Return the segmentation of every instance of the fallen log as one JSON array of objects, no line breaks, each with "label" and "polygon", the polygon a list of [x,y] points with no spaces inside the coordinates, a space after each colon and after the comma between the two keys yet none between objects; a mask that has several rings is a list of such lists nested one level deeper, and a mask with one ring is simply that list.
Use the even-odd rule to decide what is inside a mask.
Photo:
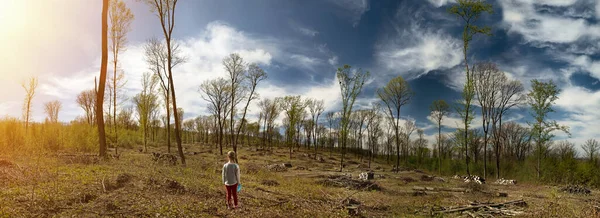
[{"label": "fallen log", "polygon": [[415,186],[414,185],[413,190],[418,191],[435,191],[440,192],[438,191],[453,192],[469,192],[473,191],[471,189],[461,188],[452,188],[436,187],[438,188],[430,187],[423,187]]},{"label": "fallen log", "polygon": [[471,205],[463,207],[434,212],[440,214],[458,212],[471,210],[475,210],[481,208],[489,207],[493,208],[496,207],[500,207],[508,205],[523,205],[527,203],[525,201],[521,199],[521,200],[510,201],[502,203],[488,204]]}]

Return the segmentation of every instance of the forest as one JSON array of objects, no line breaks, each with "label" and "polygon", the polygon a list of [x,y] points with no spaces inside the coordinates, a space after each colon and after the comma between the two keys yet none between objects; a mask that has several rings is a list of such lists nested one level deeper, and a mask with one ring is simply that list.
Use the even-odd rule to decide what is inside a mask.
[{"label": "forest", "polygon": [[[424,208],[415,209],[420,201],[426,205],[447,204],[448,193],[423,199],[413,205],[393,200],[391,205],[368,206],[381,194],[391,199],[403,195],[398,187],[413,187],[409,178],[449,178],[453,176],[481,177],[490,184],[494,181],[508,179],[519,181],[518,188],[509,188],[510,195],[524,188],[534,193],[535,187],[575,185],[596,190],[600,187],[600,143],[592,137],[582,145],[555,138],[556,133],[570,134],[570,127],[561,125],[551,118],[561,90],[553,80],[532,79],[530,89],[508,75],[493,61],[471,63],[470,43],[475,37],[487,38],[495,27],[479,25],[478,20],[494,12],[492,5],[480,0],[459,0],[448,9],[464,29],[462,35],[464,82],[460,99],[440,99],[433,101],[427,109],[437,134],[434,141],[425,138],[425,130],[401,111],[415,99],[415,91],[403,76],[395,76],[384,86],[376,88],[377,99],[369,103],[369,109],[354,104],[372,75],[368,70],[341,64],[335,73],[340,90],[340,109],[325,108],[324,100],[297,95],[263,98],[257,90],[270,77],[260,64],[246,61],[240,53],[232,53],[222,58],[222,67],[227,73],[226,77],[207,80],[197,86],[197,93],[208,105],[209,114],[184,119],[186,112],[199,109],[178,107],[178,96],[190,94],[177,92],[174,81],[178,67],[190,58],[183,55],[173,34],[178,0],[139,0],[154,14],[163,34],[162,38],[148,38],[143,47],[147,71],[140,81],[129,81],[118,57],[128,46],[127,36],[135,16],[123,0],[103,0],[102,17],[102,50],[101,69],[96,83],[78,94],[75,102],[81,109],[81,115],[68,122],[61,121],[62,103],[57,100],[36,98],[39,79],[33,76],[20,84],[25,92],[21,117],[3,116],[0,120],[0,164],[1,216],[155,216],[262,216],[275,217],[297,212],[299,216],[348,216],[355,213],[354,207],[335,208],[337,196],[351,195],[342,200],[347,202],[354,193],[344,189],[324,192],[326,185],[298,185],[313,180],[308,174],[321,170],[329,175],[370,172],[387,177],[378,184],[383,189],[353,196],[362,202],[362,216],[431,216]],[[237,213],[224,211],[221,203],[205,203],[199,208],[190,208],[222,197],[217,173],[229,149],[237,153],[243,176],[250,177],[241,198],[248,206]],[[525,212],[526,216],[562,216],[560,209],[546,210],[561,201],[553,188],[547,196],[537,197],[539,205],[530,207],[544,212]],[[137,187],[136,179],[159,187],[170,187],[169,197],[158,200],[127,187]],[[262,164],[290,163],[303,173],[291,174],[292,179]],[[454,115],[460,117],[460,128],[449,134],[443,133],[443,121]],[[532,122],[520,123],[507,118],[517,108],[526,109]],[[79,190],[72,204],[55,193],[69,193],[69,187]],[[32,121],[32,110],[44,111],[46,117],[43,122]],[[259,193],[286,193],[274,200],[261,200]],[[139,93],[128,93],[126,87],[137,82],[142,88]],[[284,181],[300,186],[285,192]],[[149,205],[139,206],[135,202],[124,200],[128,196]],[[145,185],[157,196],[165,196],[150,185]],[[579,210],[577,203],[570,202],[565,208]],[[36,101],[44,101],[43,108],[32,107]],[[175,161],[165,164],[158,163],[166,157]],[[257,105],[260,111],[249,111],[251,105]],[[489,188],[467,186],[474,191]],[[321,212],[311,211],[311,207],[324,208]],[[468,198],[484,199],[472,193]],[[295,194],[305,200],[291,200]],[[11,202],[11,196],[23,196]],[[158,178],[167,178],[164,185]],[[101,198],[106,202],[96,206]],[[461,200],[452,205],[467,203]]]}]

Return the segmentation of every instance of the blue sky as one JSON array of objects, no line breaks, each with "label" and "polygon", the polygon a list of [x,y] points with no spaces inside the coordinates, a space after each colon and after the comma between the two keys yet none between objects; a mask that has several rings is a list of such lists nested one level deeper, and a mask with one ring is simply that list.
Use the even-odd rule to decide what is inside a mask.
[{"label": "blue sky", "polygon": [[[270,98],[287,95],[299,95],[325,100],[327,110],[339,109],[339,87],[335,78],[335,69],[344,64],[370,71],[372,75],[357,103],[359,107],[367,107],[377,99],[374,91],[399,74],[407,79],[416,93],[411,103],[402,108],[402,118],[416,120],[418,126],[425,129],[428,138],[433,139],[435,129],[428,117],[430,103],[437,98],[456,103],[464,80],[461,33],[462,27],[458,20],[445,11],[455,1],[449,0],[396,1],[388,0],[318,0],[294,1],[256,0],[188,1],[182,0],[178,3],[174,35],[188,61],[175,69],[175,80],[179,104],[185,109],[185,119],[207,113],[206,105],[197,89],[204,80],[225,76],[221,63],[222,58],[236,51],[249,62],[256,62],[268,72],[269,78],[261,84],[258,91],[261,97]],[[562,90],[553,115],[561,124],[571,126],[572,141],[579,145],[587,139],[600,136],[596,125],[600,119],[600,86],[598,82],[600,78],[600,3],[594,0],[506,0],[502,1],[487,1],[494,5],[494,14],[482,16],[480,25],[489,25],[493,30],[493,36],[477,36],[472,42],[468,55],[470,63],[481,61],[493,61],[512,78],[521,81],[528,91],[530,79],[554,80]],[[34,120],[43,121],[42,103],[52,100],[61,100],[64,109],[59,116],[61,120],[68,121],[84,113],[76,104],[75,97],[80,91],[93,87],[93,78],[98,75],[100,51],[100,22],[101,2],[71,0],[27,1],[19,6],[16,0],[0,0],[3,4],[12,2],[24,12],[17,16],[28,16],[18,28],[8,29],[16,33],[0,37],[0,50],[13,52],[0,54],[6,62],[0,88],[0,114],[19,116],[24,93],[18,83],[30,74],[40,77],[39,93],[34,100]],[[127,79],[127,95],[132,96],[139,91],[141,74],[147,71],[143,58],[143,43],[150,37],[161,38],[159,21],[142,2],[127,0],[127,4],[136,16],[129,36],[128,48],[120,62]],[[508,119],[524,124],[531,119],[526,108],[509,111]],[[457,115],[453,113],[444,123],[444,132],[450,132],[459,125]],[[254,104],[251,108],[251,117],[255,117],[259,109]],[[0,20],[16,19],[0,13]],[[480,125],[476,118],[474,126]]]}]

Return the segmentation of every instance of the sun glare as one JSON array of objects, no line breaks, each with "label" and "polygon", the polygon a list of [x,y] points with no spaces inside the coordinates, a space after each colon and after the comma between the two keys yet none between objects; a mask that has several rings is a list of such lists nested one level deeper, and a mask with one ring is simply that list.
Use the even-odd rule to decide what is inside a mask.
[{"label": "sun glare", "polygon": [[3,32],[9,32],[13,31],[21,25],[26,18],[25,16],[27,12],[25,9],[28,3],[33,4],[29,1],[7,0],[2,0],[0,4],[0,24],[3,28]]}]

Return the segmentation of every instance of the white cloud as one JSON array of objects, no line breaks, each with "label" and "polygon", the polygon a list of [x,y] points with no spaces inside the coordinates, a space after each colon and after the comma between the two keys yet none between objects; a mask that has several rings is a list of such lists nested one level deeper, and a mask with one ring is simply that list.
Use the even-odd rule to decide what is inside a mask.
[{"label": "white cloud", "polygon": [[311,37],[313,37],[319,34],[319,32],[309,27],[303,26],[295,22],[290,22],[291,27],[296,31],[304,35]]},{"label": "white cloud", "polygon": [[596,2],[596,8],[595,6],[596,16],[600,18],[600,2]]},{"label": "white cloud", "polygon": [[572,5],[578,1],[576,0],[524,0],[522,1],[527,2],[531,4],[543,5],[556,6],[568,6]]},{"label": "white cloud", "polygon": [[459,40],[439,30],[437,31],[420,28],[417,24],[408,29],[397,29],[398,35],[393,36],[378,45],[379,48],[375,54],[379,62],[383,64],[388,70],[392,71],[396,74],[417,76],[428,73],[430,71],[438,69],[448,69],[460,64],[462,60],[461,43]]},{"label": "white cloud", "polygon": [[335,67],[336,66],[338,65],[338,56],[334,56],[330,58],[329,57],[328,62],[329,64]]},{"label": "white cloud", "polygon": [[441,7],[445,5],[450,3],[454,3],[456,1],[454,0],[428,0],[429,2],[430,3],[436,7]]},{"label": "white cloud", "polygon": [[354,27],[358,26],[359,23],[362,17],[362,15],[370,9],[369,0],[329,0],[329,2],[331,2],[335,4],[339,7],[344,9],[347,12],[350,19]]},{"label": "white cloud", "polygon": [[[562,119],[556,121],[561,125],[569,126],[572,137],[568,140],[575,143],[578,147],[585,142],[585,140],[598,137],[598,132],[597,123],[600,122],[600,111],[597,110],[600,108],[600,91],[592,91],[576,86],[563,87],[556,104],[557,107],[566,111],[567,116]],[[565,134],[557,132],[557,138],[566,138]]]},{"label": "white cloud", "polygon": [[320,59],[299,54],[294,54],[289,57],[291,60],[290,65],[306,69],[311,71],[315,71],[315,69],[317,66],[322,64],[322,60]]},{"label": "white cloud", "polygon": [[[268,73],[278,73],[268,71],[280,69],[273,62],[284,64],[291,67],[314,71],[320,66],[326,66],[327,57],[321,60],[318,48],[299,48],[299,43],[258,36],[240,31],[224,22],[210,22],[197,36],[177,40],[182,55],[187,58],[187,62],[180,64],[173,70],[178,106],[184,109],[186,118],[208,113],[206,109],[207,102],[202,99],[198,88],[203,81],[220,77],[224,77],[227,75],[222,65],[222,59],[232,53],[239,53],[246,62],[254,62],[266,68]],[[98,75],[99,61],[94,61],[92,66],[79,72],[60,75],[50,75],[46,81],[40,81],[40,93],[44,96],[62,100],[65,113],[61,113],[60,119],[66,121],[84,113],[75,103],[76,96],[82,91],[93,87],[94,77]],[[317,83],[309,84],[302,84],[302,88],[294,89],[273,84],[268,79],[260,83],[257,91],[261,96],[271,98],[293,94],[316,98],[325,100],[328,107],[334,104],[339,94],[339,88],[336,81],[330,80],[324,84]],[[127,82],[125,89],[130,97],[141,90],[140,81],[144,72],[148,72],[144,57],[143,42],[132,42],[120,57],[120,64],[123,68]],[[255,101],[250,107],[249,117],[257,119],[258,108]]]},{"label": "white cloud", "polygon": [[542,13],[536,10],[536,6],[541,5],[545,5],[561,7],[566,7],[574,4],[576,0],[563,1],[563,0],[516,0],[512,1],[499,1],[502,8],[503,16],[503,22],[509,31],[523,35],[526,41],[531,42],[569,43],[574,42],[584,37],[590,37],[595,39],[600,38],[600,26],[592,24],[583,19],[570,17],[555,16]]}]

